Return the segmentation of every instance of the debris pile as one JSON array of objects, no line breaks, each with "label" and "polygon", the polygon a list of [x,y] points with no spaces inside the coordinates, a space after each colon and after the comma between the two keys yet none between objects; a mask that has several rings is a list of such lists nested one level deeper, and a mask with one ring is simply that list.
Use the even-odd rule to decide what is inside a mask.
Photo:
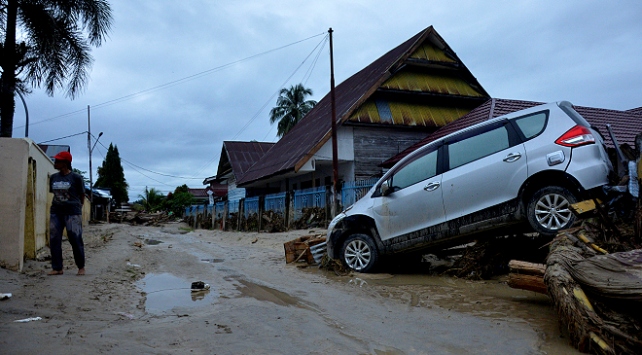
[{"label": "debris pile", "polygon": [[157,212],[151,213],[143,212],[130,211],[126,212],[110,212],[110,221],[118,223],[128,223],[132,225],[158,226],[158,225],[169,222],[174,220],[173,216],[165,212]]},{"label": "debris pile", "polygon": [[326,212],[325,208],[321,207],[308,207],[302,209],[302,216],[293,223],[293,229],[304,229],[318,227],[326,227]]},{"label": "debris pile", "polygon": [[276,213],[272,211],[267,211],[262,213],[263,225],[263,230],[269,233],[283,232],[287,230],[286,228],[284,216],[282,213]]},{"label": "debris pile", "polygon": [[246,231],[258,231],[259,225],[259,221],[258,214],[256,213],[251,213],[247,218],[243,217],[242,218],[242,222],[243,230]]},{"label": "debris pile", "polygon": [[519,260],[531,262],[540,263],[544,261],[548,252],[547,244],[552,239],[544,237],[520,234],[506,236],[481,239],[463,249],[459,248],[461,256],[456,259],[452,267],[446,271],[446,273],[457,277],[475,280],[480,280],[489,279],[494,276],[507,274],[509,270],[509,261],[514,260]]},{"label": "debris pile", "polygon": [[284,245],[286,263],[290,263],[302,261],[312,264],[316,263],[314,254],[311,250],[312,247],[326,242],[326,238],[319,234],[311,235],[303,236],[287,242]]},{"label": "debris pile", "polygon": [[548,293],[553,300],[561,321],[568,331],[573,345],[581,351],[599,354],[642,354],[642,249],[637,249],[609,254],[608,250],[601,248],[596,241],[599,235],[590,223],[585,223],[582,227],[560,233],[552,243],[544,277]]}]

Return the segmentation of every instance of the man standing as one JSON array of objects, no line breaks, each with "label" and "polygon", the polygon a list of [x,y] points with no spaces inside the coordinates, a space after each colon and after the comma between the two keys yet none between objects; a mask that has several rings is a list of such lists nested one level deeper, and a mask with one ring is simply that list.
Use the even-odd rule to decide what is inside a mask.
[{"label": "man standing", "polygon": [[54,167],[60,172],[53,174],[50,178],[50,191],[53,195],[53,200],[50,212],[50,242],[52,269],[47,275],[63,275],[62,232],[66,229],[68,239],[72,247],[75,263],[78,268],[78,275],[85,275],[85,263],[84,246],[82,238],[82,208],[85,197],[83,177],[72,171],[71,163],[72,157],[70,153],[63,151],[55,156]]}]

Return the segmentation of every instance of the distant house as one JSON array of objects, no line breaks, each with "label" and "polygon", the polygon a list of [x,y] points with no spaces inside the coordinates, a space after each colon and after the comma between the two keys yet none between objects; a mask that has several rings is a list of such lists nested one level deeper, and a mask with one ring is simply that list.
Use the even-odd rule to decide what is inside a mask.
[{"label": "distant house", "polygon": [[[337,86],[335,90],[339,179],[347,182],[381,176],[383,171],[380,165],[383,161],[397,154],[435,130],[458,119],[486,101],[490,97],[451,48],[431,26],[425,29],[378,59]],[[331,94],[329,93],[293,128],[241,175],[235,175],[237,185],[251,190],[274,191],[284,191],[326,185],[330,185],[333,176],[331,131],[332,119]]]},{"label": "distant house", "polygon": [[207,193],[207,189],[205,188],[188,188],[188,192],[194,199],[194,204],[208,204],[209,200],[209,196]]},{"label": "distant house", "polygon": [[[404,157],[420,147],[449,134],[489,119],[542,104],[541,102],[501,99],[492,98],[460,119],[441,128],[408,148],[402,152],[382,163],[382,167],[389,168]],[[613,110],[578,106],[574,106],[577,112],[585,118],[590,124],[598,129],[604,137],[607,148],[615,148],[614,144],[609,135],[605,125],[610,124],[613,132],[619,144],[627,143],[630,147],[635,147],[635,136],[642,133],[642,107],[625,111]]]},{"label": "distant house", "polygon": [[262,158],[265,154],[275,143],[267,142],[255,142],[225,141],[224,140],[216,176],[206,178],[203,182],[204,185],[209,185],[213,190],[217,184],[226,189],[227,200],[238,200],[247,196],[245,188],[238,188],[236,183],[248,170],[253,165]]},{"label": "distant house", "polygon": [[55,156],[59,153],[64,151],[66,152],[70,152],[70,146],[66,145],[54,145],[38,144],[38,146],[53,162]]}]

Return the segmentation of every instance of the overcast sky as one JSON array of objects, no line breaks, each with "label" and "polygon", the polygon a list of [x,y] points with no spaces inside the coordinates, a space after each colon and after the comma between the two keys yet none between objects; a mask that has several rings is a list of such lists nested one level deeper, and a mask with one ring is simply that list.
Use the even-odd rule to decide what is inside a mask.
[{"label": "overcast sky", "polygon": [[[224,140],[276,142],[276,125],[269,124],[269,110],[274,106],[279,89],[300,83],[313,90],[313,99],[319,100],[329,92],[329,46],[326,39],[328,28],[333,28],[335,76],[338,84],[431,24],[440,34],[492,97],[546,102],[568,100],[576,105],[625,110],[642,106],[642,2],[636,0],[610,1],[463,1],[451,0],[437,1],[321,0],[317,1],[111,0],[113,23],[109,38],[102,46],[92,51],[94,60],[86,90],[73,101],[65,97],[63,90],[48,98],[40,88],[26,98],[30,118],[29,137],[38,143],[70,145],[74,159],[73,166],[83,171],[89,171],[87,137],[88,123],[87,105],[91,107],[91,130],[95,137],[104,132],[93,152],[94,182],[110,142],[118,147],[126,179],[130,186],[130,201],[135,201],[147,186],[168,193],[183,184],[201,189],[204,178],[215,175]],[[25,137],[25,111],[17,100],[13,137]]]}]

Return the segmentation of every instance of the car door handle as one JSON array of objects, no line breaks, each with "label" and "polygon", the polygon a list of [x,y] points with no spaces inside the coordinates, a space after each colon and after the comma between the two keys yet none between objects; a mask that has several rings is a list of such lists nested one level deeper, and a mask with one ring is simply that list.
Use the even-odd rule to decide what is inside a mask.
[{"label": "car door handle", "polygon": [[432,182],[428,184],[424,187],[425,192],[426,191],[433,191],[440,187],[440,182]]},{"label": "car door handle", "polygon": [[520,159],[521,158],[521,154],[519,153],[509,153],[503,160],[504,162],[511,163],[516,161]]}]

